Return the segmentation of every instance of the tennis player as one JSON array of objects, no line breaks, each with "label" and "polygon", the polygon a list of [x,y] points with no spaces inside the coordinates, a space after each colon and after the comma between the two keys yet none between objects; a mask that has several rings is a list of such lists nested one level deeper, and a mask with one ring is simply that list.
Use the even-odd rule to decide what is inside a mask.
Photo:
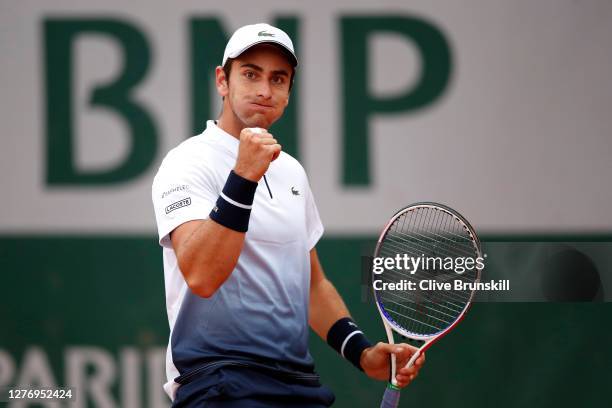
[{"label": "tennis player", "polygon": [[[314,247],[324,231],[305,171],[296,159],[281,151],[281,146],[268,130],[282,115],[289,102],[290,92],[298,62],[291,39],[281,29],[265,24],[254,24],[237,29],[227,44],[221,66],[216,68],[216,88],[223,101],[219,120],[209,121],[204,132],[181,143],[165,157],[153,182],[152,195],[163,254],[167,309],[171,331],[166,359],[168,381],[164,387],[176,407],[328,407],[334,402],[333,393],[319,382],[308,347],[309,326],[345,358],[371,378],[388,381],[390,352],[396,354],[401,368],[416,349],[406,344],[370,343],[352,319],[338,292],[324,274]],[[424,361],[423,355],[413,367],[400,369],[396,377],[400,387],[404,387],[415,378]]]}]

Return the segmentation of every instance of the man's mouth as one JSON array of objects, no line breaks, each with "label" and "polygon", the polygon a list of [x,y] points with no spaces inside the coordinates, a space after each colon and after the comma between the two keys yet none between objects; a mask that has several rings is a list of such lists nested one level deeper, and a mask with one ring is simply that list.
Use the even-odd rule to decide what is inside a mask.
[{"label": "man's mouth", "polygon": [[259,103],[253,102],[251,102],[251,106],[252,105],[256,108],[265,109],[269,109],[273,107],[274,106]]}]

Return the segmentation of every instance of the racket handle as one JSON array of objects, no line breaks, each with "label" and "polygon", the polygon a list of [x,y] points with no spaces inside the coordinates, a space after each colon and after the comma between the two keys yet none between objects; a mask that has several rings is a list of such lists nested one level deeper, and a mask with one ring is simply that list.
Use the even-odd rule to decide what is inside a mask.
[{"label": "racket handle", "polygon": [[399,406],[400,394],[400,390],[392,384],[388,384],[388,385],[383,396],[380,408],[396,408]]}]

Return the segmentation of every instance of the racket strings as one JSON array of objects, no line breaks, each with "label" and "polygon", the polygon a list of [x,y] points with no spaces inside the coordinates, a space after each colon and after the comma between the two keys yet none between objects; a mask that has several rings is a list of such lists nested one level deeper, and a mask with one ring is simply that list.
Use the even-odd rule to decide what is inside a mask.
[{"label": "racket strings", "polygon": [[[452,314],[460,313],[463,308],[465,302],[470,298],[449,295],[448,293],[443,293],[439,293],[431,298],[431,302],[437,304],[440,308],[448,310]],[[410,297],[403,296],[404,299],[414,302],[422,302],[423,299],[420,298],[417,290],[413,290],[416,294]],[[393,283],[399,281],[395,279],[383,278],[382,281],[388,283]],[[418,285],[419,280],[412,278],[410,279]],[[390,290],[390,296],[397,296],[392,293]],[[444,313],[442,310],[440,313]]]},{"label": "racket strings", "polygon": [[[431,250],[428,246],[430,241],[435,239],[415,231],[414,236],[408,236],[407,234],[400,232],[390,231],[387,238],[391,240],[395,239],[397,243],[399,243],[401,248],[405,244],[410,242],[415,245],[414,250]],[[461,243],[456,241],[451,243],[443,242],[437,242],[437,247],[444,249],[457,255],[471,256],[473,252],[470,247],[466,248],[456,246]],[[417,238],[422,236],[422,239]]]},{"label": "racket strings", "polygon": [[[449,319],[445,320],[440,318],[433,315],[426,315],[430,318],[446,324],[451,324],[453,319],[456,317],[456,310],[448,309],[451,313],[445,313],[437,309],[433,309],[425,304],[422,305],[427,308],[428,308],[437,313],[445,316]],[[407,309],[411,310],[420,314],[419,310],[412,308],[404,303],[400,303],[390,300],[390,296],[386,296],[387,301],[397,304]],[[399,296],[399,302],[401,302],[403,299]],[[400,315],[402,313],[397,312],[392,312]],[[408,316],[403,316],[406,317]]]},{"label": "racket strings", "polygon": [[[382,281],[390,283],[397,282],[404,280],[410,281],[417,285],[424,279],[430,279],[439,282],[444,282],[454,277],[451,273],[446,273],[442,280],[440,274],[435,271],[426,270],[422,270],[417,274],[412,274],[409,272],[405,273],[398,270],[390,270],[392,271],[387,271],[380,276]],[[464,295],[459,292],[447,293],[441,292],[439,296],[448,300],[449,303],[457,309],[461,310],[465,301],[469,300],[469,293]],[[467,277],[460,280],[467,281]]]},{"label": "racket strings", "polygon": [[[430,244],[432,239],[440,239],[440,242],[436,241],[439,246],[444,246],[451,251],[456,250],[460,251],[463,249],[454,247],[460,243],[469,243],[470,245],[464,253],[467,256],[471,256],[475,247],[473,247],[473,238],[467,229],[463,233],[459,233],[449,230],[449,222],[453,220],[451,215],[446,217],[437,217],[441,220],[445,218],[446,223],[443,228],[441,225],[434,226],[433,229],[423,227],[419,228],[406,228],[404,224],[400,229],[397,223],[393,224],[394,229],[389,231],[391,236],[396,235],[400,237],[404,237],[419,242],[425,243],[424,249],[429,249],[428,245]],[[457,221],[451,226],[456,227]],[[453,235],[456,239],[448,238]],[[417,238],[422,237],[422,239]]]},{"label": "racket strings", "polygon": [[[431,247],[431,240],[423,234],[415,233],[425,239],[412,239],[410,235],[400,232],[395,228],[387,234],[385,239],[385,255],[392,255],[396,253],[404,252],[404,249],[413,250],[406,252],[411,252],[411,255],[417,254],[421,251],[421,256],[430,251]],[[462,242],[455,242],[455,246],[444,245],[446,246],[437,246],[445,251],[444,258],[456,258],[460,255],[470,257],[474,255],[474,248],[471,236],[461,236],[455,233],[454,235],[462,238]],[[467,281],[472,281],[471,277],[460,274],[453,273],[448,275]],[[442,257],[438,257],[439,263],[442,264]],[[461,243],[466,244],[459,247],[456,243]],[[434,234],[438,237],[445,238],[438,234]],[[392,251],[386,251],[388,248]],[[433,252],[429,255],[435,255]],[[444,231],[452,232],[445,229]],[[447,221],[450,218],[446,217]],[[424,271],[427,272],[427,267]]]},{"label": "racket strings", "polygon": [[[401,247],[408,242],[415,242],[420,245],[419,250],[434,256],[436,255],[436,249],[440,249],[444,257],[451,257],[458,255],[473,256],[477,248],[471,235],[465,226],[463,231],[456,228],[462,224],[451,215],[442,212],[443,216],[437,217],[439,223],[432,227],[435,222],[431,222],[426,225],[419,225],[418,229],[409,224],[407,228],[404,224],[401,229],[397,229],[398,223],[396,222],[390,232],[390,238],[397,237]],[[425,212],[440,211],[427,208]],[[457,238],[455,240],[448,238],[449,234]],[[444,226],[438,224],[444,220]]]},{"label": "racket strings", "polygon": [[[447,258],[454,260],[461,257],[477,258],[479,252],[478,247],[470,230],[459,218],[448,212],[441,209],[424,206],[408,210],[394,220],[379,246],[377,256],[393,258],[397,255],[415,258],[423,257],[422,262],[426,262],[426,258],[435,258],[433,269],[421,267],[415,274],[393,268],[376,277],[387,283],[413,282],[417,285],[424,279],[429,279],[435,282],[442,283],[457,279],[467,283],[478,280],[479,272],[474,268],[470,270],[466,268],[464,273],[460,274],[437,267]],[[455,290],[451,282],[451,290],[438,287],[433,290],[378,290],[376,295],[387,316],[397,324],[412,333],[423,335],[432,335],[444,330],[455,322],[470,301],[472,294],[472,289]]]},{"label": "racket strings", "polygon": [[[400,296],[393,293],[395,291],[384,291],[380,296],[381,303],[384,305],[386,311],[395,321],[404,327],[415,333],[423,333],[419,329],[412,324],[421,322],[429,327],[437,328],[436,332],[442,330],[451,324],[463,310],[463,305],[460,305],[456,299],[449,299],[449,297],[443,294],[437,294],[436,299],[434,300],[414,298],[415,299],[408,299],[404,296]],[[414,315],[419,314],[418,320],[407,315]],[[404,319],[410,320],[409,322]]]},{"label": "racket strings", "polygon": [[[404,241],[398,241],[393,238],[393,236],[389,236],[388,241],[389,241],[386,245],[386,249],[390,249],[392,251],[387,251],[389,255],[399,253],[396,251],[402,251],[406,249],[413,250],[412,253],[418,253],[420,250],[422,255],[422,251],[426,251],[428,249],[422,245],[412,246],[407,243],[411,241],[402,240]],[[456,258],[460,255],[467,257],[471,256],[474,253],[462,252],[460,253],[457,251],[451,255],[449,250],[446,257]],[[463,274],[457,274],[459,278]]]},{"label": "racket strings", "polygon": [[[473,242],[470,236],[453,234],[462,239],[460,240],[454,240],[449,242],[448,238],[440,234],[434,234],[430,236],[414,230],[409,234],[392,228],[387,234],[385,241],[386,246],[396,251],[403,249],[412,249],[412,253],[417,255],[424,255],[424,252],[432,252],[432,241],[435,245],[433,249],[438,248],[448,256],[457,256],[462,255],[468,257],[474,255],[474,249]],[[436,238],[440,238],[439,242]]]}]

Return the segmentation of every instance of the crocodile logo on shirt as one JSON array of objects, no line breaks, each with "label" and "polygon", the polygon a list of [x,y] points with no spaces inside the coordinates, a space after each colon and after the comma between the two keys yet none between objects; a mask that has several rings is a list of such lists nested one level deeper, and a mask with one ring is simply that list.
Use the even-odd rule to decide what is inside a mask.
[{"label": "crocodile logo on shirt", "polygon": [[295,189],[296,188],[292,186],[291,189],[291,191],[294,196],[298,196],[300,195],[299,190]]}]

